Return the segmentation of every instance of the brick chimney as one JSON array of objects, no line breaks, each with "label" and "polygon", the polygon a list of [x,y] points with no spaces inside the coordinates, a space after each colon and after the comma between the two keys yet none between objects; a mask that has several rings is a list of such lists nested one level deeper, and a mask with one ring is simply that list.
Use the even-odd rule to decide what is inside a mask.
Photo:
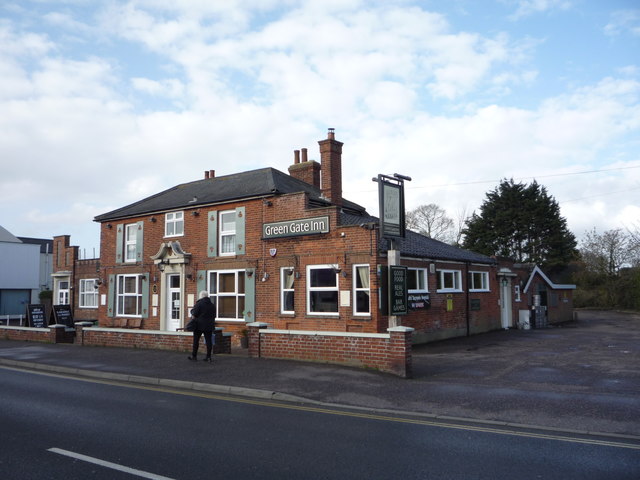
[{"label": "brick chimney", "polygon": [[[290,166],[288,170],[290,175],[293,177],[303,181],[320,189],[320,173],[321,167],[319,163],[314,160],[309,161],[307,157],[307,149],[303,147],[302,152],[298,150],[294,150],[294,164]],[[300,160],[300,152],[302,155],[302,160]]]},{"label": "brick chimney", "polygon": [[318,142],[320,147],[321,161],[321,186],[322,194],[333,203],[338,205],[342,205],[342,165],[341,156],[343,143],[335,140],[334,128],[329,128],[327,139]]}]

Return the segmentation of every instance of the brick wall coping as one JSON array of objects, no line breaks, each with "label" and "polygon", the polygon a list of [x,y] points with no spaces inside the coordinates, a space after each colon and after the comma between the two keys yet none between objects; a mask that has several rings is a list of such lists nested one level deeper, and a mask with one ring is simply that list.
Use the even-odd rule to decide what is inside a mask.
[{"label": "brick wall coping", "polygon": [[41,328],[30,327],[22,326],[12,326],[0,325],[0,329],[15,330],[26,330],[34,332],[49,332],[49,327]]},{"label": "brick wall coping", "polygon": [[295,330],[268,329],[262,329],[259,334],[278,334],[295,335],[318,336],[324,336],[364,338],[389,338],[390,334],[380,333],[370,333],[348,332],[326,331]]},{"label": "brick wall coping", "polygon": [[[83,330],[102,332],[130,333],[144,335],[155,335],[162,334],[160,335],[181,336],[192,336],[194,332],[182,331],[149,330],[136,329],[124,328],[102,327],[83,327]],[[224,336],[230,336],[233,334],[224,332],[221,334]],[[216,327],[215,331],[219,331],[223,330],[221,327]]]},{"label": "brick wall coping", "polygon": [[411,332],[415,331],[415,329],[411,327],[398,326],[396,327],[391,327],[386,330],[389,332],[399,332],[404,333]]}]

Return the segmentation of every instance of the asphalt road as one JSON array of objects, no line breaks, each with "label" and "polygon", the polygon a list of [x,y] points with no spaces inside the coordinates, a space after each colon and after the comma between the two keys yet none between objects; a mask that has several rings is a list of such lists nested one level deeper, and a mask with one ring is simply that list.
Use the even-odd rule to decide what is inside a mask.
[{"label": "asphalt road", "polygon": [[433,423],[406,416],[366,414],[349,410],[322,408],[275,402],[230,398],[199,392],[172,392],[167,388],[103,383],[97,380],[80,380],[0,368],[1,397],[0,426],[3,447],[0,451],[0,470],[6,479],[118,479],[123,478],[182,479],[228,478],[239,479],[320,479],[339,478],[362,479],[469,479],[517,478],[522,479],[635,479],[640,471],[640,445],[573,436],[560,437],[530,430],[498,430],[472,424]]},{"label": "asphalt road", "polygon": [[174,382],[188,388],[244,391],[248,394],[273,397],[294,396],[307,403],[347,405],[368,410],[418,413],[428,418],[444,418],[457,417],[501,424],[522,424],[562,430],[640,437],[640,315],[588,311],[578,313],[578,321],[559,327],[526,331],[519,330],[499,331],[414,347],[413,357],[414,379],[408,380],[377,372],[331,365],[280,360],[247,358],[245,350],[236,350],[233,355],[218,355],[214,365],[187,362],[185,353],[175,352],[46,344],[0,340],[0,364],[13,362],[38,368],[65,369],[99,375],[123,377],[149,383]]}]

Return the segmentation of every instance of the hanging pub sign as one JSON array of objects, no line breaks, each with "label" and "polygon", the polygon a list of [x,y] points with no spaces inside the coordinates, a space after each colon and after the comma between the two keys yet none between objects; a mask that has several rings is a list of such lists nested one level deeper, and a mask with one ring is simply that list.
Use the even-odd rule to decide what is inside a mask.
[{"label": "hanging pub sign", "polygon": [[55,324],[62,324],[73,329],[74,325],[73,317],[70,305],[53,305],[52,316]]},{"label": "hanging pub sign", "polygon": [[28,304],[27,307],[27,314],[28,326],[35,328],[43,328],[47,326],[46,318],[45,309],[44,305],[40,304]]},{"label": "hanging pub sign", "polygon": [[410,180],[412,178],[395,173],[393,177],[380,174],[372,180],[378,182],[380,226],[381,236],[384,238],[405,238],[405,216],[404,183],[405,180]]}]

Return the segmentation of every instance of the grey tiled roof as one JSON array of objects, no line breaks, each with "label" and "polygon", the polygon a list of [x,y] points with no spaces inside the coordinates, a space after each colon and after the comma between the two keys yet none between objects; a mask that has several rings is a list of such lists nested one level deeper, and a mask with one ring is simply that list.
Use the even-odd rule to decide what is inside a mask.
[{"label": "grey tiled roof", "polygon": [[[407,230],[405,238],[396,240],[396,248],[400,251],[403,256],[463,262],[468,262],[490,264],[496,263],[495,259],[481,254],[450,245],[415,232]],[[341,221],[343,225],[359,225],[372,224],[377,225],[379,220],[375,217],[366,214],[362,215],[356,215],[343,213],[341,217]],[[389,250],[389,242],[385,239],[380,239],[378,249],[383,252]]]},{"label": "grey tiled roof", "polygon": [[[109,221],[153,213],[239,200],[245,198],[304,192],[309,194],[310,202],[315,206],[327,206],[332,204],[322,197],[320,189],[273,168],[264,168],[235,174],[217,177],[181,184],[129,205],[95,217],[93,221],[100,222]],[[364,212],[364,208],[345,199],[342,205],[348,209],[358,212]]]}]

